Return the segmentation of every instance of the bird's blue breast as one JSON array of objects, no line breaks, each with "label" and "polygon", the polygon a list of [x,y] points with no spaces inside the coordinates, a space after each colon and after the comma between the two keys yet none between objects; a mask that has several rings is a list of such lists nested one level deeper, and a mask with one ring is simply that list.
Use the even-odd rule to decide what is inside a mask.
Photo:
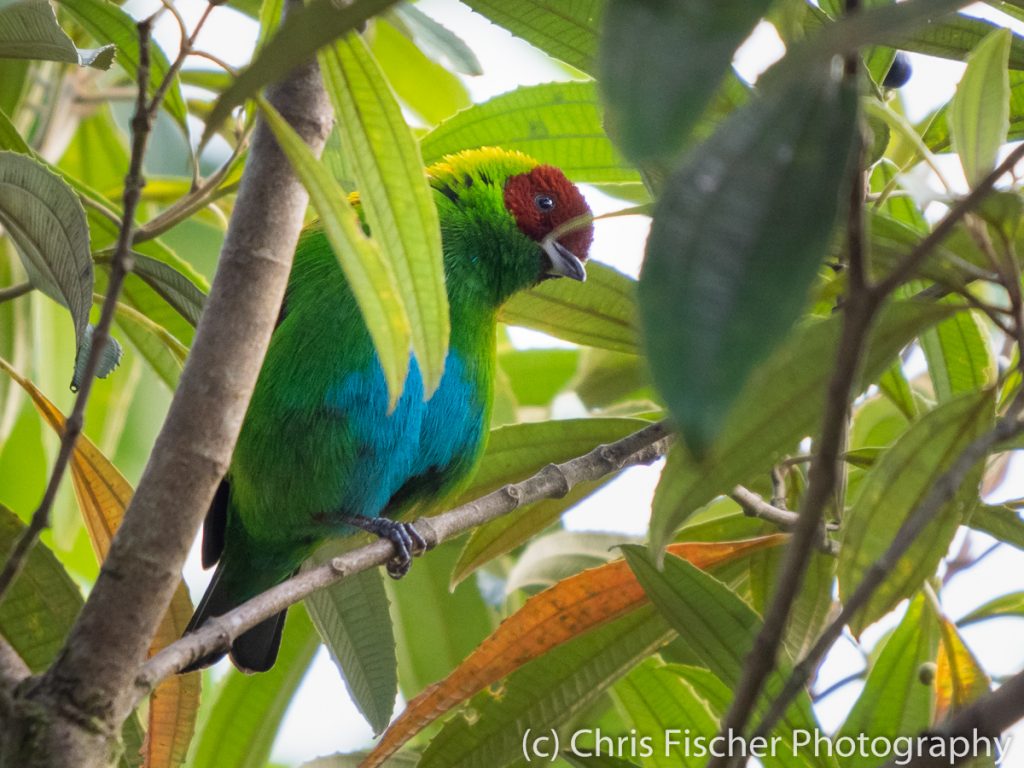
[{"label": "bird's blue breast", "polygon": [[339,502],[345,513],[372,517],[397,511],[387,506],[400,495],[402,502],[415,501],[419,490],[428,491],[450,479],[447,475],[466,471],[477,453],[485,431],[486,407],[461,355],[453,349],[448,356],[442,381],[431,399],[424,402],[422,375],[414,357],[410,362],[410,368],[403,392],[394,410],[387,414],[388,394],[382,369],[376,361],[368,370],[347,375],[344,380],[328,388],[324,404],[327,411],[335,413],[359,448],[351,465],[337,470],[348,475],[349,492]]}]

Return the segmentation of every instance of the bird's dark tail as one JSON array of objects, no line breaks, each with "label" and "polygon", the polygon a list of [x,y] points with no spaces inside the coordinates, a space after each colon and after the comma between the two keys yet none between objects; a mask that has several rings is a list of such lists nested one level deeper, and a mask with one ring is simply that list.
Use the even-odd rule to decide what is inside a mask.
[{"label": "bird's dark tail", "polygon": [[[251,673],[268,671],[273,665],[278,655],[286,611],[282,611],[243,633],[231,645],[230,656],[234,664],[242,671]],[[243,602],[231,593],[228,579],[224,579],[225,563],[223,559],[218,566],[206,591],[186,629],[186,634],[202,626],[208,619],[223,615]],[[181,672],[191,672],[209,666],[223,658],[225,652],[215,652],[199,658]]]}]

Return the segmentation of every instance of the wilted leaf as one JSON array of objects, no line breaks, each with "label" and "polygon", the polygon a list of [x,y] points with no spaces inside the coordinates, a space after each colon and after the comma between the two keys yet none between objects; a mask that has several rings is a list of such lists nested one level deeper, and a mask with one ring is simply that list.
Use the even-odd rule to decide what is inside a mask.
[{"label": "wilted leaf", "polygon": [[[76,441],[70,464],[73,485],[85,526],[98,561],[104,560],[132,495],[131,487],[120,473],[86,436],[82,435]],[[144,748],[146,764],[150,768],[177,766],[184,762],[196,721],[200,690],[200,674],[196,673],[173,676],[161,682],[150,697],[149,724]],[[193,607],[184,583],[179,581],[167,612],[161,620],[149,649],[150,656],[181,637],[192,613]],[[58,435],[64,434],[64,417],[54,405],[30,382],[15,372],[6,362],[0,359],[0,367],[25,390],[44,419]]]},{"label": "wilted leaf", "polygon": [[[364,768],[377,766],[411,737],[478,691],[504,677],[514,670],[593,628],[633,612],[646,602],[644,592],[624,561],[618,560],[568,578],[529,599],[520,610],[507,619],[446,679],[428,688],[413,700],[387,731],[364,764]],[[701,568],[708,568],[781,543],[786,537],[775,535],[741,542],[693,543],[673,545],[668,552],[684,558]]]},{"label": "wilted leaf", "polygon": [[991,689],[991,682],[987,674],[964,642],[955,625],[944,617],[940,617],[940,642],[935,679],[935,710],[932,723],[938,724],[979,698],[989,693]]}]

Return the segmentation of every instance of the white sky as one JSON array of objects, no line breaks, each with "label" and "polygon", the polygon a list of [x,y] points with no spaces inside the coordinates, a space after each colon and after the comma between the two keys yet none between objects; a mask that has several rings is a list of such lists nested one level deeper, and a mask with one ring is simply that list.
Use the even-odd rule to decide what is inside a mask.
[{"label": "white sky", "polygon": [[[327,653],[321,650],[287,714],[273,752],[275,761],[296,764],[326,753],[364,748],[371,742],[371,731],[352,704]],[[475,102],[521,86],[566,78],[565,70],[524,43],[453,0],[421,0],[419,7],[461,36],[476,52],[486,73],[479,78],[463,78]],[[651,498],[661,465],[631,470],[564,516],[567,528],[584,530],[611,530],[641,535],[646,532]],[[1024,556],[1005,545],[979,566],[958,577],[942,592],[948,614],[955,619],[989,597],[1024,588]],[[909,118],[917,120],[951,96],[963,70],[963,64],[911,54],[915,73],[901,93]],[[1024,645],[1019,622],[1001,620],[968,627],[963,633],[972,649],[994,675],[1012,674],[1024,666]],[[640,216],[598,222],[592,257],[636,276],[641,260],[649,222]],[[256,24],[226,7],[216,9],[198,41],[235,65],[244,65],[255,40]],[[734,63],[748,81],[785,52],[772,27],[762,24],[739,52]],[[850,643],[840,642],[823,668],[819,689],[861,667],[861,656]],[[862,687],[856,683],[818,706],[823,726],[831,729],[840,723]],[[199,596],[209,577],[200,567],[194,551],[184,574],[195,596]],[[165,50],[177,50],[177,27],[164,18],[155,35]],[[622,204],[591,189],[586,194],[596,214],[618,209]],[[516,329],[513,340],[521,346],[549,345],[558,342],[529,331]],[[1004,498],[1024,496],[1020,473],[1015,471],[1000,495]],[[178,4],[190,25],[194,24],[203,5],[199,0],[186,0]],[[891,619],[871,628],[864,636],[868,647],[896,621]],[[975,5],[968,12],[1006,22],[1008,17],[984,5]],[[559,403],[558,416],[578,415],[580,406],[570,398]],[[962,186],[962,176],[955,158],[945,158],[944,170]],[[1024,745],[1011,750],[1006,766],[1024,767]],[[987,544],[979,540],[974,547],[980,552]]]}]

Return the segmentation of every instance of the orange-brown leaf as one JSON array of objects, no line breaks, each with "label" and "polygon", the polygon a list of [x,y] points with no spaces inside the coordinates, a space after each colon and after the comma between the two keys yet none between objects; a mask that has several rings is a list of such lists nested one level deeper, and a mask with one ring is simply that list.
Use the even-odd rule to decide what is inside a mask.
[{"label": "orange-brown leaf", "polygon": [[[521,609],[507,619],[487,638],[445,679],[429,687],[409,702],[404,712],[393,722],[375,748],[362,763],[361,768],[375,768],[425,727],[484,688],[498,681],[528,662],[579,635],[640,607],[648,602],[645,592],[624,560],[616,560],[567,578],[528,599]],[[682,558],[699,568],[706,569],[779,544],[787,538],[782,533],[742,541],[726,542],[687,542],[668,546],[668,553]]]},{"label": "orange-brown leaf", "polygon": [[934,723],[939,724],[949,715],[954,714],[966,705],[990,691],[991,687],[990,679],[964,642],[955,625],[946,618],[941,617],[941,640],[938,652],[935,681],[935,704]]},{"label": "orange-brown leaf", "polygon": [[[134,490],[123,476],[87,437],[82,435],[78,438],[70,463],[73,485],[90,541],[99,561],[103,562]],[[200,693],[200,674],[194,673],[167,679],[157,687],[150,699],[149,722],[144,749],[144,765],[148,768],[173,768],[184,763],[195,725]],[[179,582],[168,610],[163,618],[149,649],[150,656],[181,636],[192,612],[192,604],[184,584]],[[6,361],[0,358],[0,367],[25,390],[44,419],[60,436],[64,433],[65,417],[32,383],[15,372]]]}]

